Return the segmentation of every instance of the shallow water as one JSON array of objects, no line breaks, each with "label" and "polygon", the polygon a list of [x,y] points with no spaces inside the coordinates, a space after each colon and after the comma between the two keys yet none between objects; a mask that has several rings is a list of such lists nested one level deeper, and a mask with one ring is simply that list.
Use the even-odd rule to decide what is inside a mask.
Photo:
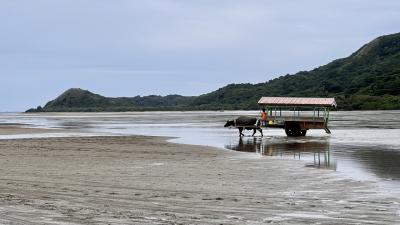
[{"label": "shallow water", "polygon": [[353,179],[377,181],[380,186],[385,192],[400,193],[400,111],[374,111],[332,112],[330,127],[332,135],[325,134],[323,130],[310,130],[306,137],[292,138],[286,137],[283,129],[264,129],[264,137],[250,137],[251,131],[246,132],[247,137],[239,138],[237,130],[222,127],[227,120],[235,118],[239,115],[258,115],[258,111],[227,111],[225,112],[145,112],[123,113],[54,113],[38,114],[0,113],[0,123],[15,124],[22,124],[29,127],[52,128],[62,128],[74,131],[69,133],[22,135],[0,135],[0,139],[9,138],[19,138],[61,136],[140,134],[145,135],[179,137],[171,141],[179,143],[203,145],[244,152],[264,160],[272,157],[284,160],[302,160],[305,166],[338,171],[338,173]]}]

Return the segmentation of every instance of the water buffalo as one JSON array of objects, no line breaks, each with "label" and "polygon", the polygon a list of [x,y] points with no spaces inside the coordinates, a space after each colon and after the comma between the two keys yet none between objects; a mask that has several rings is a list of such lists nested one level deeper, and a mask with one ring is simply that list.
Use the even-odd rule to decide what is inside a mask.
[{"label": "water buffalo", "polygon": [[257,130],[261,133],[261,136],[263,136],[263,133],[261,128],[260,127],[260,121],[256,119],[258,118],[244,116],[240,116],[234,120],[228,120],[224,126],[224,127],[228,127],[233,126],[238,128],[239,132],[239,136],[244,136],[244,134],[242,133],[244,129],[249,130],[253,130],[253,132],[252,136],[254,136],[255,135]]}]

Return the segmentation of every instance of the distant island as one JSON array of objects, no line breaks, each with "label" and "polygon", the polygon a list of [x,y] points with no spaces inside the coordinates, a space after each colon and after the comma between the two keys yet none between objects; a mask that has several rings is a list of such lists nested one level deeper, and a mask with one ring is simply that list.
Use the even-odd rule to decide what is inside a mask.
[{"label": "distant island", "polygon": [[49,102],[43,107],[31,108],[26,112],[74,112],[123,111],[168,110],[247,110],[258,109],[257,102],[261,96],[327,97],[335,97],[338,104],[338,109],[345,110],[379,110],[400,109],[400,33],[378,37],[348,57],[335,60],[328,64],[309,71],[302,71],[292,75],[286,75],[263,83],[253,84],[230,84],[213,92],[197,96],[185,96],[177,95],[159,96],[155,95],[145,96],[111,98],[92,93],[78,88],[69,89],[55,99]]}]

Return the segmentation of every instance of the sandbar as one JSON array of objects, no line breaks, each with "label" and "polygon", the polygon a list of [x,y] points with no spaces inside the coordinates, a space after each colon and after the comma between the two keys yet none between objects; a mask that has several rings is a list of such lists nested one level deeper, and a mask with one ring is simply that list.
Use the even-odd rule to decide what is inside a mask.
[{"label": "sandbar", "polygon": [[112,137],[79,137],[9,140],[0,140],[0,224],[270,224],[400,224],[400,198],[383,194],[376,190],[374,183],[351,180],[340,176],[334,171],[305,167],[302,161],[258,157],[252,154],[200,146],[184,145],[167,142],[167,138],[140,136],[116,136]]}]

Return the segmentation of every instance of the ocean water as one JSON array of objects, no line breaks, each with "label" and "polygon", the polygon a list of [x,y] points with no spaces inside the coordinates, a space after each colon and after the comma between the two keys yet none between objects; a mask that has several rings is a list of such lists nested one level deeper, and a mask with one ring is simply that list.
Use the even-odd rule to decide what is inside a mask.
[{"label": "ocean water", "polygon": [[337,171],[338,175],[357,180],[367,180],[377,182],[379,187],[386,192],[400,194],[400,111],[354,111],[350,112],[342,111],[332,112],[330,126],[332,134],[327,134],[322,130],[310,130],[305,137],[286,137],[284,129],[264,129],[264,137],[260,137],[258,133],[252,138],[252,131],[245,131],[246,136],[240,138],[236,129],[222,127],[226,121],[241,115],[257,116],[259,111],[232,111],[212,112],[140,112],[118,113],[51,113],[35,114],[13,113],[0,113],[0,124],[19,124],[19,126],[58,129],[65,129],[71,131],[64,133],[54,133],[15,135],[0,135],[0,139],[21,138],[32,138],[70,136],[114,135],[127,135],[131,134],[174,137],[171,141],[177,143],[201,145],[216,147],[223,151],[242,151],[244,157],[251,156],[266,160],[272,157],[284,160],[299,160],[304,162],[304,166]]}]

